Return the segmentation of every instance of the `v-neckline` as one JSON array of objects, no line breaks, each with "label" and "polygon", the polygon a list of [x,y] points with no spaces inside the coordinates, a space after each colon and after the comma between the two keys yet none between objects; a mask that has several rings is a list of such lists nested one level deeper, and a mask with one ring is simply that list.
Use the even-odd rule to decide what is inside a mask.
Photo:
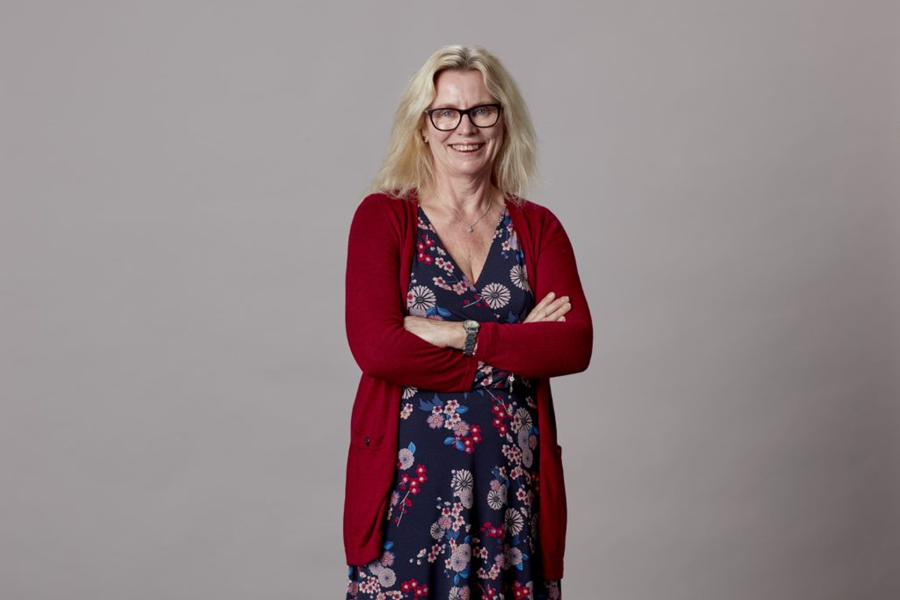
[{"label": "v-neckline", "polygon": [[417,213],[421,213],[428,225],[431,232],[445,252],[455,268],[468,283],[476,289],[480,289],[479,285],[484,277],[489,262],[492,256],[496,240],[500,237],[496,234],[501,228],[506,216],[508,213],[508,209],[505,197],[503,200],[503,209],[496,225],[494,229],[490,245],[481,269],[475,282],[473,283],[440,237],[429,218],[420,204],[418,198],[416,198],[416,207]]}]

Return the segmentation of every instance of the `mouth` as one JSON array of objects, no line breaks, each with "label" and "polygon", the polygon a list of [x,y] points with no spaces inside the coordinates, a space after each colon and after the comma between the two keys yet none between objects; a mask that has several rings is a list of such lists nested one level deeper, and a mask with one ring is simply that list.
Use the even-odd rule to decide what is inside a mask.
[{"label": "mouth", "polygon": [[451,144],[450,147],[456,152],[469,154],[478,152],[484,147],[485,143],[480,143],[476,144]]}]

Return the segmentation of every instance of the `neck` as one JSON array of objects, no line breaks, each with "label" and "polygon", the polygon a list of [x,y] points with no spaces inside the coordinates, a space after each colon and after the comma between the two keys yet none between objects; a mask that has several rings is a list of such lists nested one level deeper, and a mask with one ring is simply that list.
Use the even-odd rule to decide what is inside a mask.
[{"label": "neck", "polygon": [[457,215],[479,217],[502,197],[502,193],[488,181],[481,181],[464,184],[455,184],[451,182],[439,181],[424,190],[419,194],[420,204],[429,207],[436,207],[441,210]]}]

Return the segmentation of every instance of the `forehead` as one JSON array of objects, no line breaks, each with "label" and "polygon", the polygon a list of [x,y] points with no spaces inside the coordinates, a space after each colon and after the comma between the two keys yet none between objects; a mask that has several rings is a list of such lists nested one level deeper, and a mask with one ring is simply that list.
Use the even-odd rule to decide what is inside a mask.
[{"label": "forehead", "polygon": [[435,81],[436,95],[432,105],[434,107],[450,106],[464,108],[475,105],[494,102],[494,99],[485,85],[481,72],[477,70],[446,70],[439,73]]}]

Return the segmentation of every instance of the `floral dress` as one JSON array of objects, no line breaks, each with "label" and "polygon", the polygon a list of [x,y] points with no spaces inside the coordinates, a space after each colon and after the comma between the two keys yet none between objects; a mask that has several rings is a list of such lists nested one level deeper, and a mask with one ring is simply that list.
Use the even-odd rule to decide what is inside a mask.
[{"label": "floral dress", "polygon": [[[539,437],[534,381],[480,362],[470,391],[451,393],[404,387],[401,404],[397,469],[388,511],[385,540],[381,557],[364,566],[349,566],[347,600],[391,600],[425,598],[460,600],[561,599],[561,581],[543,579],[538,527]],[[408,314],[435,319],[461,321],[465,319],[511,323],[522,322],[535,304],[526,276],[525,263],[508,210],[503,209],[482,271],[473,285],[447,252],[424,211],[418,207],[417,252],[413,263],[407,299]]]}]

